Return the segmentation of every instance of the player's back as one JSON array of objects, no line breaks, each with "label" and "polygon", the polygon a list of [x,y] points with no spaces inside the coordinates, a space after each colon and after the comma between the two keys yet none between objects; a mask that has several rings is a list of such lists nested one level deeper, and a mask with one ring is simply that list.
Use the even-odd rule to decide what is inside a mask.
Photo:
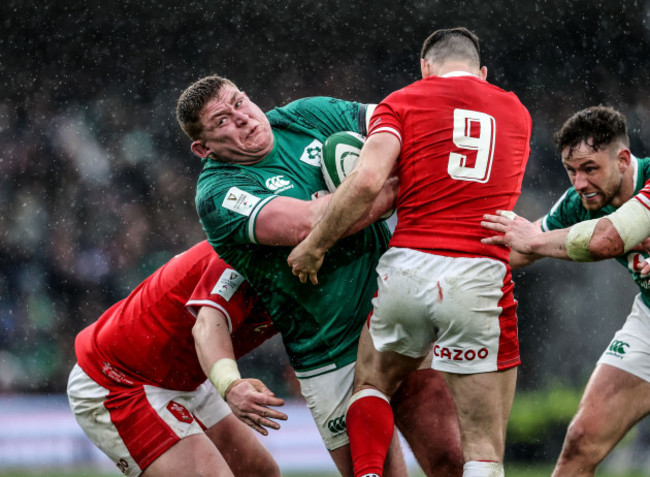
[{"label": "player's back", "polygon": [[[529,144],[532,126],[529,113],[516,96],[471,75],[447,77],[431,76],[415,83],[389,96],[385,101],[398,121],[402,138],[402,152],[398,163],[400,182],[398,201],[398,223],[390,246],[407,247],[454,256],[486,256],[508,261],[507,247],[481,245],[480,240],[486,233],[479,224],[484,213],[493,213],[497,209],[512,210],[520,193],[524,170],[529,154]],[[379,106],[370,131],[376,129],[376,120],[382,110]],[[383,127],[390,126],[390,115]]]},{"label": "player's back", "polygon": [[195,319],[186,311],[185,306],[197,283],[212,260],[218,257],[206,240],[185,252],[173,258],[145,280],[124,299],[112,306],[94,323],[82,331],[76,339],[75,346],[80,366],[98,382],[108,376],[115,381],[144,381],[148,384],[160,385],[169,380],[175,381],[175,389],[191,389],[204,380],[194,349],[191,331]]}]

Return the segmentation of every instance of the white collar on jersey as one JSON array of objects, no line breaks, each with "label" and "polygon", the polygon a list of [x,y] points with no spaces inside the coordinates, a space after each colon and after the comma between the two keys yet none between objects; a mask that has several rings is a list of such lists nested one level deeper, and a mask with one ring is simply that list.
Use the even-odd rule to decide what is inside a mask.
[{"label": "white collar on jersey", "polygon": [[479,76],[466,71],[456,70],[457,71],[452,71],[447,73],[443,75],[440,76],[445,78],[450,77],[469,76],[473,76],[477,77]]},{"label": "white collar on jersey", "polygon": [[638,174],[638,160],[632,153],[631,156],[631,161],[633,165],[634,169],[634,186],[633,190],[635,191],[637,190]]}]

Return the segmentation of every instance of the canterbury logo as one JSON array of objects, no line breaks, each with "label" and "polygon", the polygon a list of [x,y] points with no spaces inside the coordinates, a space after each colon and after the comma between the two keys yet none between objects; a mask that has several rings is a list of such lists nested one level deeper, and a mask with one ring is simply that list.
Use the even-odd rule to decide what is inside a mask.
[{"label": "canterbury logo", "polygon": [[281,175],[278,176],[275,176],[266,180],[265,184],[267,188],[272,191],[275,191],[282,188],[290,185],[292,183]]},{"label": "canterbury logo", "polygon": [[613,340],[609,347],[609,350],[615,353],[620,354],[625,354],[625,347],[630,347],[630,345],[629,344],[619,340]]},{"label": "canterbury logo", "polygon": [[335,434],[338,433],[342,432],[346,430],[345,420],[345,416],[340,416],[338,417],[333,419],[329,421],[328,420],[327,426],[330,431]]}]

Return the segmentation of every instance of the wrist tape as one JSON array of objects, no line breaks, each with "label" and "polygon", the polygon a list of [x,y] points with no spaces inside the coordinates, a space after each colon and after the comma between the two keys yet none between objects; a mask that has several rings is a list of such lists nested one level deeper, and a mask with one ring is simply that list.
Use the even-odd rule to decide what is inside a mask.
[{"label": "wrist tape", "polygon": [[225,399],[225,393],[229,386],[235,381],[241,378],[236,362],[230,358],[224,358],[216,361],[212,366],[209,372],[209,376],[208,377],[218,391],[221,397]]}]

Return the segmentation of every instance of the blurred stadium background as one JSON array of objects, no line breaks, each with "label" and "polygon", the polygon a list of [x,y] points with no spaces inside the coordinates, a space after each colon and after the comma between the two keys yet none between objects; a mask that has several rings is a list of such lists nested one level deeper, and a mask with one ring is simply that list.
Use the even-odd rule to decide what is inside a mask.
[{"label": "blurred stadium background", "polygon": [[[517,93],[533,116],[532,152],[517,212],[530,219],[539,218],[570,185],[552,144],[552,133],[573,111],[595,104],[609,104],[628,115],[633,154],[644,157],[650,154],[650,1],[536,0],[530,2],[341,0],[229,1],[46,0],[41,2],[9,0],[0,5],[0,353],[0,475],[10,468],[47,469],[92,464],[97,456],[71,420],[63,397],[68,373],[74,362],[74,335],[163,262],[203,238],[194,209],[194,188],[200,165],[174,119],[175,102],[182,89],[201,76],[215,73],[230,77],[265,110],[304,96],[325,95],[376,103],[392,91],[419,78],[418,54],[423,39],[434,29],[462,25],[474,30],[482,40],[482,56],[491,82]],[[515,273],[523,363],[509,433],[508,460],[516,464],[548,466],[557,457],[566,426],[597,358],[627,315],[636,289],[625,271],[614,262],[582,265],[547,260]],[[281,344],[276,339],[243,360],[244,372],[264,379],[273,390],[302,408]],[[605,467],[618,475],[650,475],[650,426],[644,420],[608,460]],[[319,472],[316,457],[298,475]],[[308,418],[292,432],[315,432]],[[53,450],[51,461],[44,463],[35,458]],[[72,453],[71,462],[58,462],[56,455]],[[27,447],[15,447],[27,436]]]}]

